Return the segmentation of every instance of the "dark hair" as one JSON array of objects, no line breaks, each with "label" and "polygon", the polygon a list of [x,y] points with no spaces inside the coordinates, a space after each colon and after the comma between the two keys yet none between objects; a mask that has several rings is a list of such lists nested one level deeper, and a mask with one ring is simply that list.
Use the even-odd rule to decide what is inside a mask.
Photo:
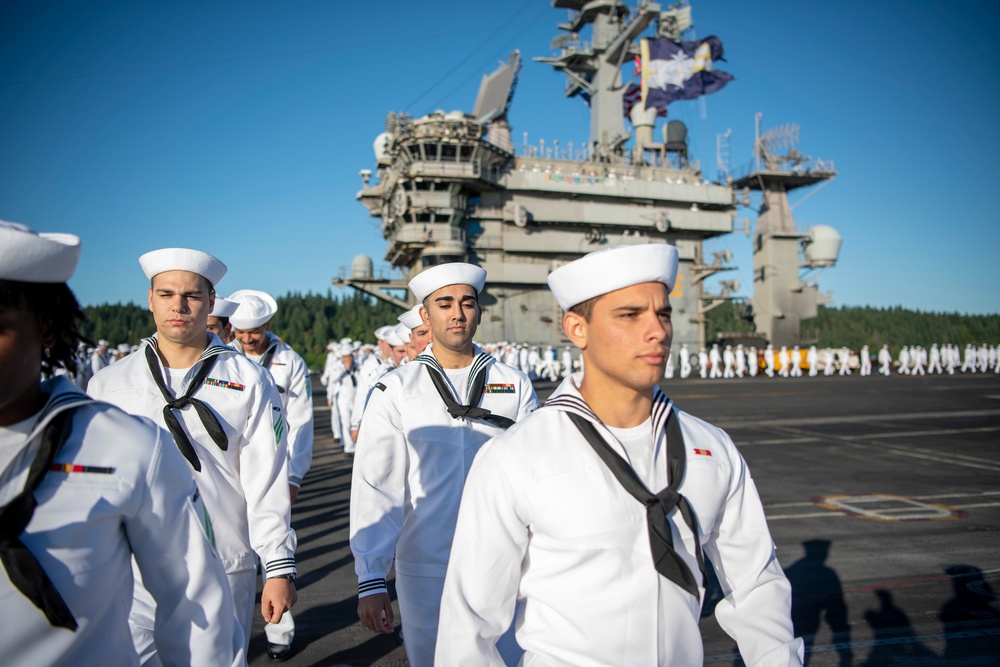
[{"label": "dark hair", "polygon": [[569,312],[571,312],[582,317],[585,321],[589,322],[593,312],[594,307],[598,299],[600,299],[602,295],[593,297],[569,308]]},{"label": "dark hair", "polygon": [[33,313],[43,334],[51,332],[53,344],[43,352],[41,372],[46,377],[53,375],[55,369],[61,367],[71,372],[76,373],[76,353],[80,343],[94,344],[82,334],[81,325],[88,320],[73,293],[65,283],[29,283],[16,281],[0,280],[0,306],[15,308],[25,307]]}]

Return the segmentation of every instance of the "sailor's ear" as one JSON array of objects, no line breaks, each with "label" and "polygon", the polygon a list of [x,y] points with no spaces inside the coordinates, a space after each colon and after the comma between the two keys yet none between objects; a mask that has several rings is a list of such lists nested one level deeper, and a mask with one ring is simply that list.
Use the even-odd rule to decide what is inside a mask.
[{"label": "sailor's ear", "polygon": [[586,349],[589,330],[589,324],[584,316],[568,310],[564,315],[563,320],[563,330],[574,346],[582,350]]}]

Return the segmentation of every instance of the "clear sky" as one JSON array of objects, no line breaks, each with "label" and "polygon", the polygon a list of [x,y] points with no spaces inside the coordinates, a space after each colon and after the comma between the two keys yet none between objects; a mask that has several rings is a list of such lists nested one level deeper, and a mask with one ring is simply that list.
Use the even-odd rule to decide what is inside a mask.
[{"label": "clear sky", "polygon": [[[563,98],[564,76],[530,58],[550,55],[549,44],[567,14],[544,0],[387,2],[303,1],[41,2],[14,0],[0,4],[0,217],[44,231],[73,232],[83,238],[83,258],[71,285],[83,304],[145,300],[145,281],[136,259],[147,250],[168,246],[198,247],[216,255],[231,267],[218,289],[223,296],[243,287],[274,292],[325,292],[334,276],[361,252],[381,263],[386,248],[374,220],[356,200],[362,168],[374,169],[373,142],[390,110],[419,116],[437,109],[471,111],[480,78],[518,47],[526,60],[510,113],[514,139],[586,142],[589,116],[582,100]],[[670,115],[689,124],[691,150],[709,179],[716,179],[716,136],[730,128],[733,167],[750,162],[756,112],[763,112],[763,128],[794,122],[801,127],[799,151],[832,162],[840,175],[794,209],[798,226],[832,225],[844,236],[839,264],[820,275],[820,286],[840,305],[902,306],[921,310],[1000,314],[1000,217],[994,197],[1000,189],[1000,41],[1000,5],[991,1],[908,1],[697,0],[692,3],[697,37],[720,36],[728,61],[716,65],[737,77],[728,87],[702,101],[671,104]],[[737,232],[706,244],[707,251],[732,249],[741,291],[752,296],[750,239]],[[741,208],[737,217],[755,219],[757,211]]]}]

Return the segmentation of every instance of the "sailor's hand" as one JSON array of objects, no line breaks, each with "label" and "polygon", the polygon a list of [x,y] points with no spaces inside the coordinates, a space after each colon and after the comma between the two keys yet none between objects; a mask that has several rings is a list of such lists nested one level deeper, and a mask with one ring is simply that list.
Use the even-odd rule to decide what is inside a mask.
[{"label": "sailor's hand", "polygon": [[297,499],[299,491],[299,487],[291,484],[289,486],[289,492],[291,504],[295,503]]},{"label": "sailor's hand", "polygon": [[353,442],[356,444],[359,436],[359,430],[353,429],[350,432],[350,436]]},{"label": "sailor's hand", "polygon": [[394,616],[389,596],[385,593],[373,594],[359,599],[358,614],[363,626],[375,632],[390,634],[394,632]]},{"label": "sailor's hand", "polygon": [[271,623],[278,623],[284,613],[292,608],[297,600],[297,593],[293,582],[283,577],[277,577],[265,580],[261,596],[261,613],[265,621]]}]

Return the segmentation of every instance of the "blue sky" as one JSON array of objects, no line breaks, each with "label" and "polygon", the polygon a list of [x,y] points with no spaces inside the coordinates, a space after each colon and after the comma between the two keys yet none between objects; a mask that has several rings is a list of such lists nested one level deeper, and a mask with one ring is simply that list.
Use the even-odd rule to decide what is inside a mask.
[{"label": "blue sky", "polygon": [[[145,251],[166,246],[198,247],[219,256],[231,269],[218,287],[221,295],[249,287],[274,293],[327,291],[331,279],[360,252],[380,262],[386,248],[374,220],[354,198],[361,185],[358,170],[374,167],[372,144],[390,110],[420,115],[438,109],[471,111],[481,76],[518,47],[526,60],[510,113],[514,141],[586,141],[589,115],[582,101],[562,97],[564,77],[530,58],[546,55],[566,13],[541,0],[486,3],[452,0],[368,3],[334,1],[286,2],[21,2],[0,6],[0,218],[83,237],[83,258],[71,285],[83,304],[145,300],[145,282],[136,259]],[[725,45],[727,62],[717,65],[737,77],[726,89],[702,101],[671,104],[670,115],[689,124],[691,152],[714,180],[716,136],[730,128],[733,166],[750,161],[756,111],[763,112],[763,127],[798,123],[801,153],[833,162],[840,175],[794,209],[800,228],[822,223],[838,228],[844,239],[839,264],[820,275],[820,286],[840,305],[902,306],[921,310],[1000,314],[1000,215],[992,198],[1000,185],[1000,92],[1000,10],[994,2],[835,2],[707,0],[692,3],[697,36],[718,35]],[[752,259],[749,238],[738,233],[709,242],[707,250],[732,249],[741,291],[750,297]],[[738,217],[755,219],[756,211],[740,208]]]}]

